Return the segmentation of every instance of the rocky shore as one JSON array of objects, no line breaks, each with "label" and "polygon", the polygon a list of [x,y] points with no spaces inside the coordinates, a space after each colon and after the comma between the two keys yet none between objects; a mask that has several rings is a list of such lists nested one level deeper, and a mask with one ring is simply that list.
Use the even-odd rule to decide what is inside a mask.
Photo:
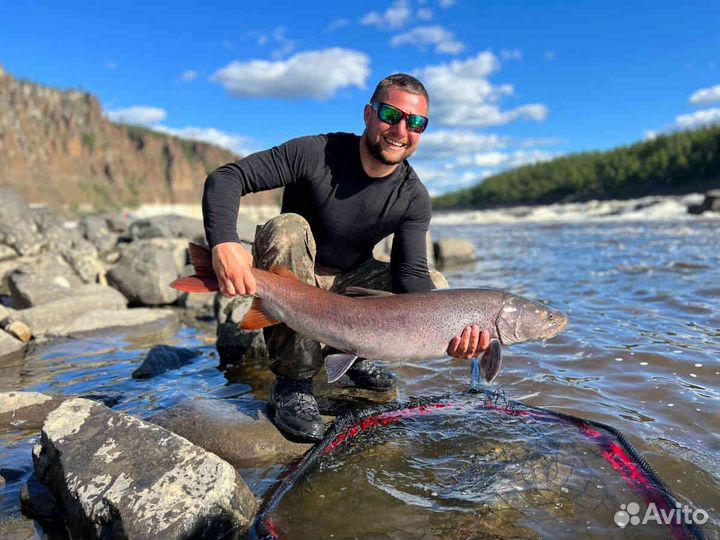
[{"label": "rocky shore", "polygon": [[[55,530],[68,530],[72,538],[243,538],[260,503],[236,469],[286,463],[301,456],[310,446],[286,440],[268,419],[263,400],[248,401],[244,408],[216,396],[189,399],[144,419],[112,410],[113,404],[75,397],[16,391],[0,393],[0,428],[40,430],[32,455],[34,473],[28,480],[23,472],[1,469],[0,483],[26,481],[21,491],[22,513]],[[0,189],[0,364],[20,358],[40,343],[122,327],[170,326],[200,318],[217,320],[217,349],[221,367],[241,364],[266,365],[267,355],[261,333],[240,331],[236,324],[249,306],[247,298],[227,299],[213,294],[184,296],[167,285],[177,277],[192,273],[187,252],[188,241],[205,242],[201,220],[174,215],[139,219],[111,216],[90,216],[68,225],[47,208],[31,208],[14,190]],[[131,377],[139,379],[151,378],[193,362],[198,352],[160,343],[150,349]],[[462,242],[445,241],[434,244],[428,240],[428,259],[454,265],[475,259],[475,252]],[[251,242],[256,224],[241,216],[238,227],[243,241]],[[11,537],[27,535],[7,523],[0,526],[0,532]],[[378,244],[376,257],[389,257],[390,240]],[[318,395],[354,391],[329,389],[319,383]],[[249,390],[235,388],[235,394]]]}]

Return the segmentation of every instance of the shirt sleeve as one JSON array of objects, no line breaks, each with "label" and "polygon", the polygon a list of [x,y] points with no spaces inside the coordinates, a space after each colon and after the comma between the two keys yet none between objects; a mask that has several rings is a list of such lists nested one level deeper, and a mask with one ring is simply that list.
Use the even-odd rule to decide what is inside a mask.
[{"label": "shirt sleeve", "polygon": [[312,152],[317,147],[322,147],[324,138],[318,136],[295,139],[270,149],[252,154],[235,162],[219,167],[208,176],[205,183],[202,201],[202,209],[205,232],[210,247],[225,242],[238,242],[237,221],[240,200],[243,195],[282,187],[302,179],[314,159],[323,152]]},{"label": "shirt sleeve", "polygon": [[397,293],[414,292],[426,292],[433,289],[434,285],[429,275],[426,250],[426,236],[429,226],[431,214],[431,205],[429,196],[423,188],[423,193],[415,198],[410,205],[407,216],[395,232],[391,255],[391,275],[393,292]]}]

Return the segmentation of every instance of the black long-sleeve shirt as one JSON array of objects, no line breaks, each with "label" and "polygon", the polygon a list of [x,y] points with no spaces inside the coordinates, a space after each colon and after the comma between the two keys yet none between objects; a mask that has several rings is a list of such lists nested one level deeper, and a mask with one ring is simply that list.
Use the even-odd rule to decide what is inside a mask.
[{"label": "black long-sleeve shirt", "polygon": [[235,228],[241,195],[285,186],[282,205],[282,213],[292,212],[303,216],[309,223],[317,245],[317,262],[324,266],[347,270],[370,259],[374,245],[391,233],[395,233],[390,265],[394,292],[429,291],[434,287],[428,273],[425,240],[431,215],[431,205],[428,192],[406,160],[386,177],[372,178],[365,173],[360,159],[359,136],[347,133],[334,133],[295,139],[221,167],[210,174],[206,180],[203,198],[203,212],[206,235],[211,247],[219,243],[240,241]]}]

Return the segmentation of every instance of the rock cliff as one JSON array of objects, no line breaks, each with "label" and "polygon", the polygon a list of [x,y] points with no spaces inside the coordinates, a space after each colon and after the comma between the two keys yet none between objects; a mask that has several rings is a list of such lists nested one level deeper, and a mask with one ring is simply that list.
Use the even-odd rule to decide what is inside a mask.
[{"label": "rock cliff", "polygon": [[[208,172],[220,165],[238,159],[231,152],[212,145],[182,139],[140,127],[112,123],[102,115],[100,104],[95,96],[83,91],[62,91],[15,79],[0,67],[0,186],[12,186],[27,200],[34,203],[45,203],[59,210],[104,210],[147,203],[200,203],[202,186]],[[268,192],[248,197],[247,204],[274,204],[279,195]]]}]

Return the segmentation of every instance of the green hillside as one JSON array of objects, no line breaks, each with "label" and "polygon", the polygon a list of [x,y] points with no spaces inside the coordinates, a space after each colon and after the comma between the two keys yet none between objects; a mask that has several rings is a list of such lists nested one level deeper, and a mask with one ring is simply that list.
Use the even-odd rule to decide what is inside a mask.
[{"label": "green hillside", "polygon": [[720,125],[707,128],[658,136],[656,139],[604,152],[581,153],[515,169],[490,177],[477,186],[443,195],[432,200],[434,208],[484,208],[488,207],[578,201],[593,199],[622,199],[657,194],[680,194],[699,191],[720,186]]}]

